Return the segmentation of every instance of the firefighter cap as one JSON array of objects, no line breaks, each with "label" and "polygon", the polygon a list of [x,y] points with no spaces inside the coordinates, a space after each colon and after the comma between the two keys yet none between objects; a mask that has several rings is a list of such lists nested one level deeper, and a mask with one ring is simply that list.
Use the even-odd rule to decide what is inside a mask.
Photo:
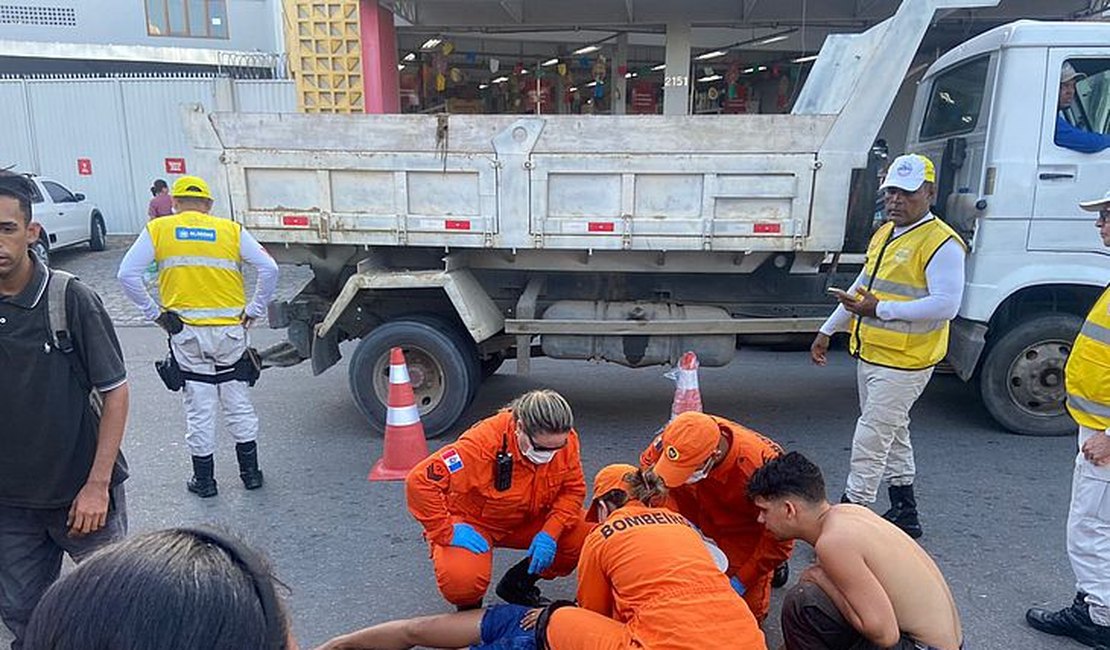
[{"label": "firefighter cap", "polygon": [[626,476],[631,473],[636,473],[639,469],[629,464],[612,464],[602,468],[595,476],[593,491],[593,498],[586,516],[586,520],[592,522],[598,522],[598,502],[599,498],[614,490],[627,490]]},{"label": "firefighter cap", "polygon": [[212,200],[212,196],[208,185],[202,178],[195,176],[182,176],[174,182],[171,192],[171,196],[177,198],[198,198]]},{"label": "firefighter cap", "polygon": [[689,411],[678,415],[665,427],[656,442],[659,456],[653,470],[669,489],[683,485],[692,474],[705,465],[711,455],[718,447],[720,439],[720,428],[711,416],[699,412]]}]

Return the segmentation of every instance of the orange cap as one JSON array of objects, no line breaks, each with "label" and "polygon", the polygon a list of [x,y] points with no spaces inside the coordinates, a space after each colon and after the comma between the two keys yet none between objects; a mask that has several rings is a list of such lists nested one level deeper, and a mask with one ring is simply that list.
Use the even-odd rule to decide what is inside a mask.
[{"label": "orange cap", "polygon": [[628,464],[612,464],[602,468],[596,475],[594,482],[593,499],[586,515],[586,521],[598,522],[597,510],[598,498],[614,490],[627,490],[627,485],[625,478],[627,474],[637,472],[638,468]]},{"label": "orange cap", "polygon": [[698,412],[689,411],[678,415],[666,426],[660,436],[660,456],[653,469],[668,488],[673,488],[684,484],[693,473],[706,464],[711,454],[717,449],[720,438],[720,431],[716,422],[708,415]]}]

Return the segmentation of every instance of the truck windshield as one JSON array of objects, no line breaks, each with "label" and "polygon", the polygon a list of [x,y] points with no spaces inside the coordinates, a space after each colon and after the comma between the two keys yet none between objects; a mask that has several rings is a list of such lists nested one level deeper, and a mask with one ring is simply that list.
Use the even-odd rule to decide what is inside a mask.
[{"label": "truck windshield", "polygon": [[1110,59],[1073,59],[1068,61],[1078,71],[1089,76],[1077,82],[1075,99],[1072,105],[1067,111],[1069,120],[1077,126],[1085,130],[1101,133],[1110,133]]},{"label": "truck windshield", "polygon": [[921,130],[921,140],[928,140],[971,132],[975,129],[982,105],[989,65],[989,55],[972,60],[944,72],[937,76],[933,82],[930,98]]}]

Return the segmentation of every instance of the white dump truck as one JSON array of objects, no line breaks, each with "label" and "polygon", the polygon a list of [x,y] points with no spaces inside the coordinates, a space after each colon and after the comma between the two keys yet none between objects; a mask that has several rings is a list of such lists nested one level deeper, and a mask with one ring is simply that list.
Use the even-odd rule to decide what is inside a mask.
[{"label": "white dump truck", "polygon": [[[906,0],[893,17],[862,34],[828,37],[791,114],[732,116],[476,116],[237,114],[186,110],[186,127],[202,165],[227,200],[220,208],[246,226],[281,261],[311,265],[315,277],[298,296],[271,309],[272,326],[289,328],[283,362],[310,360],[317,374],[339,361],[339,342],[361,338],[348,364],[352,396],[373,427],[384,424],[390,347],[404,347],[427,435],[451,432],[483,380],[510,357],[524,374],[532,357],[610,361],[632,367],[674,363],[689,349],[707,366],[727,365],[739,347],[813,333],[833,307],[825,288],[846,285],[859,271],[868,239],[876,224],[877,160],[871,147],[935,11],[996,5],[998,0]],[[985,405],[1002,426],[1017,433],[1048,436],[1074,430],[1063,407],[1062,366],[1083,317],[1110,276],[1110,261],[1087,214],[1075,204],[1110,190],[1110,154],[1078,153],[1053,144],[1061,66],[1066,60],[1086,75],[1068,117],[1091,132],[1110,130],[1110,24],[1020,21],[976,37],[937,59],[922,79],[910,120],[907,150],[928,154],[938,164],[938,213],[964,235],[971,246],[964,303],[953,329],[948,363],[963,380],[977,380]]]}]

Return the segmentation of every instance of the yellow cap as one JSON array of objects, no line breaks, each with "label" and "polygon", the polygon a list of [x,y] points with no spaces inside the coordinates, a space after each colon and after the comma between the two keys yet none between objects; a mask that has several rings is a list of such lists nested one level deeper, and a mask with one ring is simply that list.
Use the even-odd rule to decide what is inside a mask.
[{"label": "yellow cap", "polygon": [[202,178],[195,176],[182,176],[174,182],[171,192],[171,197],[186,197],[207,199],[212,201],[212,196],[208,185]]}]

